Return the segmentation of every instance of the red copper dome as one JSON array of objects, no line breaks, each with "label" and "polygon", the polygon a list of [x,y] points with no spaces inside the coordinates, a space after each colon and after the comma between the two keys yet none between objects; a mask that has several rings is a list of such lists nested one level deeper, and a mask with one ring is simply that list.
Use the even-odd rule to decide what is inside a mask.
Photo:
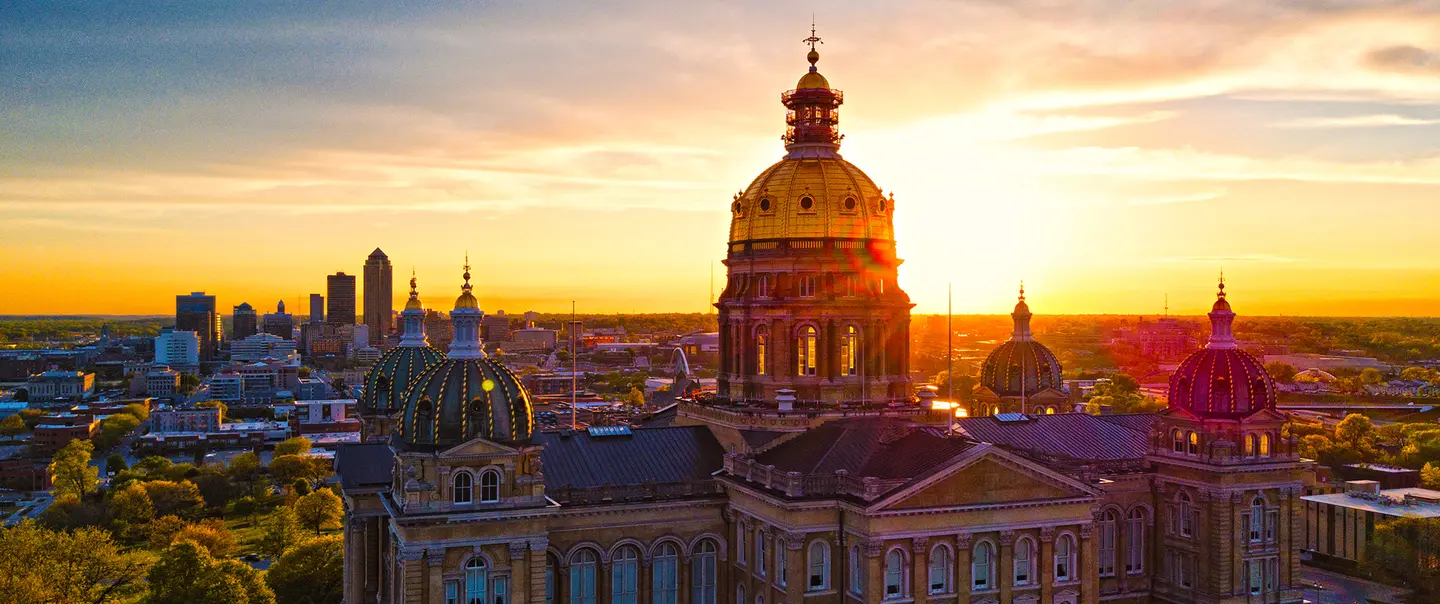
[{"label": "red copper dome", "polygon": [[1275,408],[1275,396],[1273,382],[1259,360],[1237,347],[1231,328],[1235,313],[1230,309],[1222,281],[1216,301],[1209,315],[1212,325],[1212,333],[1205,349],[1196,352],[1185,359],[1171,377],[1169,403],[1172,408],[1181,408],[1201,417],[1234,418],[1247,416],[1256,411]]}]

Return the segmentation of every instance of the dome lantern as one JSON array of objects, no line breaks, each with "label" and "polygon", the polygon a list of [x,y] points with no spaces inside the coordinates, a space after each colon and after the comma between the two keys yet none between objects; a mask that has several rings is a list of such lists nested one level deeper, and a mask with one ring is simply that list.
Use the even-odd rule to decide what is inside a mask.
[{"label": "dome lantern", "polygon": [[843,93],[831,88],[826,78],[818,72],[817,63],[820,57],[815,45],[823,42],[815,35],[813,27],[811,36],[803,41],[811,46],[807,59],[810,64],[808,72],[801,77],[795,88],[782,94],[782,102],[788,110],[786,119],[787,129],[783,138],[790,157],[836,157],[842,135],[838,133],[838,108],[843,102]]}]

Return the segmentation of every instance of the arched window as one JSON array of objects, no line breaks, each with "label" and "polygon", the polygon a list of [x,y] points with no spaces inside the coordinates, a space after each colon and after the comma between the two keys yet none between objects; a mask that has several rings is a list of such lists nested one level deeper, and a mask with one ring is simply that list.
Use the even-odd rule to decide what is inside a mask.
[{"label": "arched window", "polygon": [[1256,543],[1262,541],[1264,519],[1265,515],[1265,501],[1263,497],[1257,496],[1252,501],[1248,519],[1249,542]]},{"label": "arched window", "polygon": [[842,374],[851,376],[857,375],[858,369],[858,332],[855,326],[847,326],[842,337],[840,354],[842,366]]},{"label": "arched window", "polygon": [[950,580],[952,572],[951,552],[948,546],[940,544],[932,548],[929,555],[928,582],[928,589],[930,594],[947,594],[952,591]]},{"label": "arched window", "polygon": [[807,552],[807,558],[808,577],[806,587],[807,591],[822,591],[829,587],[830,554],[828,545],[819,539],[809,545]]},{"label": "arched window", "polygon": [[808,298],[816,296],[816,278],[813,276],[807,275],[800,277],[798,285],[799,296]]},{"label": "arched window", "polygon": [[788,583],[788,552],[787,541],[783,538],[778,538],[774,541],[775,555],[775,571],[776,583],[781,587],[785,587]]},{"label": "arched window", "polygon": [[757,280],[756,296],[762,298],[766,298],[770,297],[769,281],[767,275],[760,275]]},{"label": "arched window", "polygon": [[452,500],[454,504],[460,505],[473,503],[473,480],[472,476],[469,472],[461,471],[454,474],[452,478]]},{"label": "arched window", "polygon": [[1099,530],[1099,575],[1104,576],[1115,576],[1118,530],[1118,517],[1114,511],[1107,511],[1102,514]]},{"label": "arched window", "polygon": [[1190,537],[1193,535],[1194,523],[1194,512],[1191,500],[1187,493],[1181,492],[1179,496],[1179,532],[1182,537]]},{"label": "arched window", "polygon": [[655,554],[653,564],[652,586],[653,604],[677,604],[678,598],[678,550],[673,543],[661,543]]},{"label": "arched window", "polygon": [[993,556],[993,547],[989,542],[983,541],[973,547],[971,567],[973,589],[978,591],[989,590],[995,588]]},{"label": "arched window", "polygon": [[692,582],[692,604],[716,604],[717,598],[717,548],[714,542],[708,538],[699,542],[691,562]]},{"label": "arched window", "polygon": [[746,592],[744,583],[738,583],[736,589],[736,604],[747,604],[746,597]]},{"label": "arched window", "polygon": [[756,375],[767,375],[766,371],[768,355],[768,345],[767,335],[763,327],[756,336]]},{"label": "arched window", "polygon": [[465,603],[470,604],[486,604],[486,589],[488,582],[488,570],[485,560],[478,555],[473,557],[465,564]]},{"label": "arched window", "polygon": [[797,339],[797,375],[815,375],[817,368],[817,339],[815,327],[806,325],[800,329]]},{"label": "arched window", "polygon": [[1136,574],[1144,572],[1144,534],[1146,522],[1144,509],[1137,508],[1130,511],[1127,515],[1127,530],[1125,534],[1127,543],[1126,564],[1126,572],[1130,574]]},{"label": "arched window", "polygon": [[892,549],[886,554],[884,571],[885,599],[898,599],[904,597],[905,591],[906,566],[904,553],[898,549]]},{"label": "arched window", "polygon": [[1243,454],[1246,456],[1255,456],[1258,448],[1258,437],[1254,434],[1247,434],[1244,443]]},{"label": "arched window", "polygon": [[743,566],[746,562],[748,547],[748,531],[744,522],[736,522],[736,562]]},{"label": "arched window", "polygon": [[488,469],[481,473],[481,503],[492,503],[500,501],[500,487],[501,477],[499,471],[492,469]]},{"label": "arched window", "polygon": [[1179,429],[1174,429],[1171,434],[1172,445],[1174,453],[1185,453],[1185,442],[1182,433]]},{"label": "arched window", "polygon": [[766,537],[759,526],[755,531],[755,550],[754,567],[757,574],[763,577],[767,574],[766,555],[766,546],[767,548]]},{"label": "arched window", "polygon": [[1060,536],[1056,541],[1054,567],[1054,577],[1056,582],[1070,581],[1075,579],[1076,563],[1076,550],[1073,536],[1067,533]]},{"label": "arched window", "polygon": [[1027,538],[1022,538],[1016,541],[1013,556],[1013,584],[1017,586],[1023,586],[1031,584],[1034,580],[1033,562],[1034,550],[1032,542]]},{"label": "arched window", "polygon": [[1188,443],[1189,447],[1188,452],[1191,455],[1199,455],[1199,443],[1198,434],[1192,431],[1188,433]]},{"label": "arched window", "polygon": [[844,295],[848,297],[856,297],[856,281],[855,276],[847,275],[844,280],[845,286]]},{"label": "arched window", "polygon": [[860,545],[852,545],[850,550],[848,562],[849,589],[852,594],[860,595],[863,591],[864,580],[863,569],[863,564]]},{"label": "arched window", "polygon": [[[585,549],[575,553],[570,564],[570,582],[569,587],[571,604],[596,604],[596,578],[597,556],[592,550]],[[476,604],[485,604],[483,601]]]},{"label": "arched window", "polygon": [[636,604],[638,592],[638,553],[633,546],[623,546],[616,553],[611,562],[611,604]]},{"label": "arched window", "polygon": [[1269,457],[1271,453],[1272,437],[1270,433],[1266,432],[1260,436],[1259,445],[1259,457]]}]

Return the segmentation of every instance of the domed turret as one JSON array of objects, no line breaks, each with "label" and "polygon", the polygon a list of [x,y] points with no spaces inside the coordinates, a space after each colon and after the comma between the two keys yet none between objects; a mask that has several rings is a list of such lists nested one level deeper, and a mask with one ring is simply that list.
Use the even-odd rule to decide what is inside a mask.
[{"label": "domed turret", "polygon": [[1063,386],[1061,365],[1055,355],[1042,344],[1034,340],[1030,327],[1031,313],[1025,299],[1023,284],[1020,290],[1019,299],[1011,315],[1014,323],[1011,338],[990,353],[982,365],[978,386],[990,390],[996,397],[1031,397],[1044,390],[1051,389],[1059,390]]},{"label": "domed turret", "polygon": [[471,291],[469,266],[467,258],[462,292],[451,315],[455,333],[447,359],[430,367],[414,380],[405,395],[398,429],[400,444],[411,449],[435,450],[454,446],[477,437],[499,442],[529,441],[534,425],[531,397],[516,375],[500,363],[486,356],[479,337],[482,312]]},{"label": "domed turret", "polygon": [[418,297],[416,280],[412,275],[410,296],[401,315],[402,336],[399,345],[386,352],[366,375],[364,392],[359,402],[360,413],[367,416],[388,415],[401,408],[404,394],[413,381],[427,369],[443,360],[444,353],[428,345],[424,328],[424,309]]},{"label": "domed turret", "polygon": [[1273,382],[1260,361],[1238,347],[1232,331],[1232,325],[1235,315],[1228,302],[1222,277],[1216,299],[1209,316],[1213,330],[1205,348],[1192,354],[1183,361],[1171,377],[1169,403],[1172,408],[1184,409],[1200,417],[1227,418],[1243,417],[1263,409],[1275,409],[1275,398]]}]

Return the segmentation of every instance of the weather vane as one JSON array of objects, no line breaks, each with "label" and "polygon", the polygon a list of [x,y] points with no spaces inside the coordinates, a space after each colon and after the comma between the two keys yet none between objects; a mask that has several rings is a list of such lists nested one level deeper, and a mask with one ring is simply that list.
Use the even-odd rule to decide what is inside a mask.
[{"label": "weather vane", "polygon": [[804,43],[808,43],[811,47],[811,51],[815,50],[815,44],[823,44],[823,40],[815,35],[816,33],[815,22],[812,14],[812,23],[811,36],[808,38],[801,41]]}]

